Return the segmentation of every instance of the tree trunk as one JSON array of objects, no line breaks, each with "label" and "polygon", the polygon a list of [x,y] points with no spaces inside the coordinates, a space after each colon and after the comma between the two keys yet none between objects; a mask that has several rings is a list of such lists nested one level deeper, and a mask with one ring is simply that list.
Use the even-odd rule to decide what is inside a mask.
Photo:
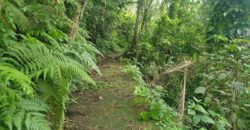
[{"label": "tree trunk", "polygon": [[136,19],[135,24],[134,30],[133,37],[131,44],[127,52],[125,52],[126,54],[124,55],[128,57],[132,57],[136,56],[136,52],[135,52],[137,48],[139,40],[140,30],[141,9],[143,1],[144,0],[138,0],[137,3]]},{"label": "tree trunk", "polygon": [[75,39],[80,23],[81,20],[85,10],[85,8],[87,4],[87,0],[82,0],[81,6],[80,4],[77,10],[76,16],[73,18],[73,22],[74,22],[71,29],[69,36],[70,37],[70,41],[75,41]]},{"label": "tree trunk", "polygon": [[146,4],[145,2],[143,14],[141,27],[141,31],[143,31],[147,24],[148,20],[148,12],[150,7],[151,7],[153,0],[150,0],[148,4],[148,1]]}]

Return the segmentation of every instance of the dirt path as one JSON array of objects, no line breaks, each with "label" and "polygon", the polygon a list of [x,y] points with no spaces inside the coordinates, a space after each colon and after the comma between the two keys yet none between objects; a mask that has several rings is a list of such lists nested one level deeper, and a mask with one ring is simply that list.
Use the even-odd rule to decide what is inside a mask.
[{"label": "dirt path", "polygon": [[105,59],[100,68],[102,72],[103,76],[94,76],[98,83],[99,87],[106,86],[110,87],[103,88],[96,91],[88,92],[77,92],[73,94],[77,102],[77,103],[70,105],[66,116],[65,130],[143,130],[151,127],[148,125],[152,123],[138,121],[138,116],[139,108],[133,102],[133,94],[135,82],[128,77],[122,70],[123,69],[123,65],[117,61],[110,59]]}]

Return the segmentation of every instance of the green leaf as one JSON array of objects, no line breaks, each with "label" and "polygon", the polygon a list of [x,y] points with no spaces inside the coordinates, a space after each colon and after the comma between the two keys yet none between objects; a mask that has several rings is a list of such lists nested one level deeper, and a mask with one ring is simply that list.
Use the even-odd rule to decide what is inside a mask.
[{"label": "green leaf", "polygon": [[222,120],[220,120],[216,122],[216,128],[219,130],[225,130],[225,125],[226,123]]},{"label": "green leaf", "polygon": [[159,110],[153,110],[149,113],[151,118],[157,120],[161,119],[160,118],[160,114],[161,114]]},{"label": "green leaf", "polygon": [[208,112],[200,105],[196,105],[196,110],[197,110],[204,114],[208,115]]},{"label": "green leaf", "polygon": [[211,102],[211,97],[207,96],[206,96],[204,100],[205,103],[207,104]]},{"label": "green leaf", "polygon": [[205,123],[215,124],[215,121],[211,118],[206,115],[205,114],[202,118],[202,121]]},{"label": "green leaf", "polygon": [[229,48],[231,52],[232,51],[237,51],[238,47],[237,44],[230,44]]},{"label": "green leaf", "polygon": [[195,89],[194,93],[199,94],[204,94],[206,90],[207,89],[203,87],[199,87]]},{"label": "green leaf", "polygon": [[196,115],[196,112],[194,110],[190,109],[188,109],[188,114],[191,115]]},{"label": "green leaf", "polygon": [[197,115],[193,116],[193,122],[194,124],[198,124],[201,120],[201,116],[200,115]]},{"label": "green leaf", "polygon": [[147,112],[141,112],[139,115],[139,120],[148,120],[150,117],[149,113]]}]

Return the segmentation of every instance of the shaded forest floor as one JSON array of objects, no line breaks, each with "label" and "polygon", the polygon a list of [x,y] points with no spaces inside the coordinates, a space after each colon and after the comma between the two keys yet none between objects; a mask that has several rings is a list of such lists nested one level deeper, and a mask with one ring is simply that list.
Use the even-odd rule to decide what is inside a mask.
[{"label": "shaded forest floor", "polygon": [[138,120],[138,113],[146,108],[136,105],[134,96],[133,94],[135,83],[131,78],[122,71],[124,66],[123,64],[117,61],[112,58],[104,58],[102,63],[100,67],[102,74],[102,76],[97,75],[93,75],[93,77],[97,82],[100,89],[95,91],[83,92],[79,91],[72,94],[76,102],[69,105],[68,110],[66,114],[65,126],[64,130],[137,130],[152,129],[153,123],[151,122],[143,122]]}]

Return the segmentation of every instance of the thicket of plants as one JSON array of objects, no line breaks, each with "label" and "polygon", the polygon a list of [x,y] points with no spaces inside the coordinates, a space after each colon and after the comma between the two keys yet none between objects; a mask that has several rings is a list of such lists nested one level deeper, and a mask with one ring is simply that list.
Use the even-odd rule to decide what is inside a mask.
[{"label": "thicket of plants", "polygon": [[[89,75],[90,70],[99,71],[95,61],[95,55],[100,53],[93,45],[86,40],[87,36],[85,29],[79,27],[75,34],[70,33],[74,28],[72,27],[76,21],[68,16],[69,8],[65,5],[72,4],[79,4],[75,1],[59,1],[27,0],[1,0],[0,3],[0,53],[0,78],[1,82],[0,93],[0,130],[39,130],[62,129],[64,121],[64,113],[72,84],[82,81],[84,84],[88,83],[95,84]],[[72,39],[74,34],[75,39]]]},{"label": "thicket of plants", "polygon": [[135,95],[143,98],[143,102],[149,110],[140,113],[139,120],[156,120],[158,128],[163,130],[178,129],[214,129],[218,130],[229,129],[235,130],[237,129],[246,130],[250,128],[250,90],[249,86],[250,66],[249,34],[250,24],[250,0],[244,0],[108,0],[0,0],[0,130],[61,130],[63,127],[66,105],[73,86],[88,86],[95,85],[95,81],[89,76],[91,71],[100,72],[96,57],[111,53],[123,53],[121,56],[128,65],[125,69],[137,82],[135,89]]},{"label": "thicket of plants", "polygon": [[[132,75],[138,83],[136,87],[135,94],[140,97],[144,97],[148,106],[148,111],[140,113],[140,119],[144,120],[148,120],[152,119],[157,121],[160,128],[165,130],[172,129],[198,129],[202,130],[209,129],[215,129],[219,130],[228,129],[240,129],[244,130],[249,128],[249,91],[249,35],[246,30],[249,30],[249,9],[250,5],[249,1],[233,1],[213,0],[211,1],[162,1],[159,8],[153,9],[162,13],[149,16],[150,21],[147,25],[147,29],[139,28],[140,32],[136,49],[131,49],[130,61],[126,71]],[[141,21],[137,24],[141,25],[145,18],[141,16]],[[151,8],[157,7],[158,4],[153,2]],[[137,16],[145,14],[142,10]],[[141,10],[146,7],[142,4]],[[141,3],[148,2],[146,0]]]},{"label": "thicket of plants", "polygon": [[[145,75],[141,74],[140,69],[136,66],[129,65],[127,70],[131,75],[136,77],[137,73],[139,73],[141,77],[145,77],[148,81],[147,83],[143,82],[143,84],[139,82],[139,86],[136,86],[135,95],[146,98],[145,99],[144,103],[148,104],[149,110],[141,113],[140,115],[140,119],[145,120],[153,119],[159,121],[161,129],[225,129],[229,128],[242,129],[248,129],[249,125],[249,110],[249,83],[248,79],[249,75],[249,51],[244,47],[238,47],[233,49],[232,46],[227,46],[218,52],[208,53],[202,53],[188,69],[186,85],[186,101],[185,110],[186,112],[185,119],[181,121],[175,119],[178,119],[178,108],[180,104],[179,100],[182,94],[183,84],[183,70],[177,70],[170,73],[164,74],[159,77],[160,79],[153,80],[155,79],[148,80],[152,76],[147,74],[150,72],[154,76],[156,72],[152,72],[158,67],[146,68],[142,67],[141,70],[145,70]],[[179,66],[179,62],[171,62],[170,66],[175,70],[175,66]],[[136,81],[140,81],[140,79],[136,78]],[[165,72],[165,69],[160,71]]]}]

